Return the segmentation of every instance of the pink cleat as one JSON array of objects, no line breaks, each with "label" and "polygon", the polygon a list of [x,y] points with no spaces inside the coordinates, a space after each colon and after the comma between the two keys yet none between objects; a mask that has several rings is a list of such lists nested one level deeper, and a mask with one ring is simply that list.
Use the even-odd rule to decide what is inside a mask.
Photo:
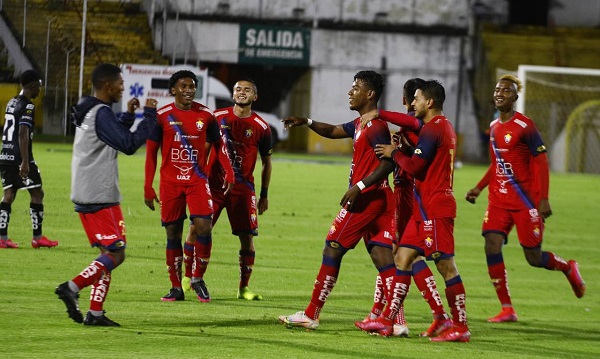
[{"label": "pink cleat", "polygon": [[430,326],[426,331],[420,334],[421,337],[435,337],[439,335],[453,326],[453,324],[451,320],[447,318],[442,318],[444,319],[435,319]]},{"label": "pink cleat", "polygon": [[578,264],[575,260],[569,260],[568,262],[570,269],[567,273],[565,273],[570,284],[577,298],[582,298],[584,295],[586,287],[584,282],[579,271]]},{"label": "pink cleat", "polygon": [[18,244],[13,242],[9,239],[5,240],[0,240],[0,248],[18,248],[19,246]]},{"label": "pink cleat", "polygon": [[452,326],[447,330],[438,336],[429,338],[433,342],[469,342],[471,334],[467,327]]},{"label": "pink cleat", "polygon": [[360,322],[356,322],[355,325],[360,329],[371,334],[379,335],[387,337],[393,335],[394,331],[393,325],[393,321],[384,318],[381,316],[376,319],[372,320],[364,320]]},{"label": "pink cleat", "polygon": [[32,247],[36,249],[42,247],[47,247],[49,248],[57,246],[59,243],[58,241],[54,241],[50,240],[45,236],[43,236],[39,239],[38,240],[34,239],[33,238],[31,243]]},{"label": "pink cleat", "polygon": [[517,322],[518,318],[516,314],[516,313],[512,307],[503,307],[500,313],[495,316],[488,319],[486,320],[491,323],[512,322]]}]

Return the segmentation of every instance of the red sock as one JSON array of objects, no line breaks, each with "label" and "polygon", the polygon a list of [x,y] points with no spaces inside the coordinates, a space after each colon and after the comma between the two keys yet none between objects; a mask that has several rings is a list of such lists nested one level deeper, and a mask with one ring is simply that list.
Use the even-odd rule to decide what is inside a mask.
[{"label": "red sock", "polygon": [[186,242],[185,241],[183,248],[183,260],[185,273],[185,277],[191,278],[192,276],[192,271],[194,259],[194,244]]},{"label": "red sock", "polygon": [[413,268],[412,273],[415,284],[421,293],[426,302],[428,303],[431,309],[434,319],[446,318],[446,314],[440,294],[437,288],[435,277],[424,260],[421,260],[413,264]]},{"label": "red sock", "polygon": [[466,304],[466,295],[464,286],[461,279],[460,274],[446,282],[446,289],[445,291],[449,306],[451,311],[453,323],[456,326],[464,328],[468,327],[467,323]]},{"label": "red sock", "polygon": [[255,251],[244,251],[240,250],[239,253],[240,278],[240,282],[239,286],[240,288],[248,286],[249,281],[252,274],[253,267],[255,260]]},{"label": "red sock", "polygon": [[393,321],[395,317],[398,313],[403,302],[409,290],[411,281],[411,271],[406,271],[396,270],[396,276],[391,277],[391,281],[387,295],[387,305],[382,314],[383,318],[389,321]]},{"label": "red sock", "polygon": [[512,307],[509,289],[507,279],[507,273],[506,271],[502,253],[492,254],[486,256],[489,277],[496,291],[497,296],[500,302],[503,307]]},{"label": "red sock", "polygon": [[180,240],[167,240],[166,253],[166,263],[170,281],[173,288],[174,287],[181,288],[181,280],[183,255],[183,251]]},{"label": "red sock", "polygon": [[323,261],[315,281],[310,303],[305,309],[305,313],[310,319],[318,319],[321,310],[334,287],[336,283],[339,272],[340,262],[324,256]]},{"label": "red sock", "polygon": [[72,280],[76,286],[80,289],[90,286],[96,282],[106,273],[110,273],[116,266],[112,257],[108,254],[102,254],[97,258],[87,267],[78,275],[74,278]]},{"label": "red sock", "polygon": [[109,290],[111,279],[111,273],[107,272],[95,283],[91,286],[90,299],[90,311],[103,311],[103,303],[105,302],[107,294]]},{"label": "red sock", "polygon": [[376,278],[374,293],[373,306],[370,312],[374,317],[379,317],[381,314],[385,305],[385,297],[384,295],[385,291],[382,278],[379,273]]},{"label": "red sock", "polygon": [[401,303],[397,314],[394,321],[394,324],[402,325],[406,325],[406,322],[404,312],[404,308],[403,303]]},{"label": "red sock", "polygon": [[567,262],[562,258],[558,256],[551,252],[542,252],[542,264],[546,269],[553,270],[559,270],[563,272],[568,272],[570,268]]},{"label": "red sock", "polygon": [[193,269],[192,278],[203,278],[210,260],[211,253],[212,247],[212,238],[210,234],[206,235],[198,235],[195,244],[195,259]]}]

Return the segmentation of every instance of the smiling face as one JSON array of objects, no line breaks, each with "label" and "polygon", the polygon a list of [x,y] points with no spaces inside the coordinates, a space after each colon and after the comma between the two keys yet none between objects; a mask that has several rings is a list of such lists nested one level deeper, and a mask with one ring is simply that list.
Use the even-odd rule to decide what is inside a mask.
[{"label": "smiling face", "polygon": [[361,113],[363,109],[367,107],[370,99],[373,95],[374,91],[369,88],[364,81],[360,79],[356,79],[353,83],[351,88],[348,92],[349,100],[349,106],[351,110],[355,110]]},{"label": "smiling face", "polygon": [[174,97],[175,95],[175,104],[177,108],[184,109],[190,109],[195,96],[196,91],[196,87],[195,83],[192,78],[185,77],[177,80],[174,87],[171,88],[171,92]]},{"label": "smiling face", "polygon": [[412,108],[414,108],[415,113],[415,117],[420,118],[424,118],[430,106],[431,99],[427,99],[424,94],[419,88],[415,92],[414,99],[411,104]]},{"label": "smiling face", "polygon": [[233,88],[233,100],[236,105],[244,107],[246,106],[250,106],[253,102],[257,100],[257,93],[255,85],[251,82],[247,81],[238,81]]},{"label": "smiling face", "polygon": [[117,79],[113,81],[106,81],[106,91],[107,95],[112,103],[116,103],[120,101],[122,97],[124,90],[124,82],[123,77],[120,72]]},{"label": "smiling face", "polygon": [[494,92],[493,98],[495,106],[500,112],[508,112],[512,110],[514,103],[518,100],[517,89],[517,85],[511,81],[505,80],[500,80],[496,85]]}]

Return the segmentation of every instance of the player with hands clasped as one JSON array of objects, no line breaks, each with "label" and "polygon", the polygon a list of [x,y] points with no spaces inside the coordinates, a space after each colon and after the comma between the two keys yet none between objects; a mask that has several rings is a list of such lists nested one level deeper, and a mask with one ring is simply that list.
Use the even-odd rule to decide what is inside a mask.
[{"label": "player with hands clasped", "polygon": [[520,80],[512,75],[502,75],[497,83],[494,92],[494,102],[501,115],[490,124],[490,151],[491,163],[487,171],[477,185],[466,193],[465,199],[473,204],[484,188],[489,186],[488,207],[485,213],[482,228],[482,234],[485,240],[485,254],[490,278],[502,307],[500,313],[488,319],[488,322],[517,322],[517,315],[512,305],[507,280],[507,274],[502,253],[502,246],[507,243],[508,235],[514,225],[517,229],[517,235],[527,261],[531,266],[563,271],[577,298],[583,297],[586,288],[578,268],[578,263],[573,260],[566,261],[555,254],[541,249],[545,224],[544,220],[553,214],[549,203],[549,168],[545,146],[534,122],[524,115],[514,110],[514,105],[518,98],[518,93],[522,86]]},{"label": "player with hands clasped", "polygon": [[393,297],[388,303],[383,313],[369,328],[372,333],[380,333],[390,327],[400,305],[405,299],[410,287],[413,262],[420,254],[434,261],[446,284],[446,295],[452,314],[452,325],[429,340],[437,342],[455,341],[468,343],[471,335],[467,323],[465,289],[454,260],[454,219],[456,215],[456,203],[453,193],[453,167],[456,148],[456,135],[450,122],[442,113],[445,94],[443,86],[434,79],[424,83],[415,93],[413,104],[416,116],[424,121],[415,149],[404,146],[400,149],[388,144],[378,144],[375,151],[381,158],[392,158],[397,165],[414,177],[415,181],[413,214],[415,218],[417,227],[418,245],[401,243],[395,255],[395,262],[398,270],[391,285]]},{"label": "player with hands clasped", "polygon": [[[310,302],[304,311],[285,316],[280,316],[279,320],[289,327],[302,327],[315,330],[319,325],[320,312],[336,283],[343,257],[347,251],[353,249],[363,238],[374,264],[385,282],[395,274],[392,252],[392,242],[394,206],[393,195],[386,178],[393,169],[391,161],[378,159],[373,150],[376,143],[390,143],[390,134],[386,123],[378,119],[372,120],[363,127],[359,118],[338,126],[297,117],[289,117],[282,121],[287,128],[305,125],[321,136],[333,139],[354,138],[354,148],[349,187],[342,197],[340,203],[341,208],[330,229],[325,242],[322,263],[316,278]],[[373,71],[360,71],[355,76],[351,88],[348,92],[350,109],[356,111],[361,115],[376,108],[384,87],[383,76]],[[389,290],[386,289],[385,298],[390,297]]]},{"label": "player with hands clasped", "polygon": [[[73,109],[72,117],[76,128],[73,151],[71,187],[71,198],[79,215],[91,246],[99,249],[100,255],[75,278],[58,286],[55,292],[66,306],[69,317],[76,322],[94,326],[119,326],[119,324],[106,317],[103,305],[110,287],[113,270],[125,261],[126,237],[125,225],[120,205],[121,197],[118,180],[118,170],[117,153],[122,152],[128,155],[134,154],[139,147],[143,145],[156,124],[156,100],[148,97],[144,109],[144,118],[133,132],[130,131],[135,119],[134,111],[140,106],[138,99],[129,100],[127,105],[128,111],[119,118],[111,111],[111,105],[119,101],[124,90],[123,79],[120,68],[107,63],[96,66],[92,74],[93,96],[83,97]],[[80,311],[78,301],[80,289],[91,286],[89,311],[84,319]]]},{"label": "player with hands clasped", "polygon": [[[228,191],[233,187],[234,179],[228,153],[218,123],[212,113],[206,106],[194,101],[198,79],[192,71],[182,70],[174,73],[169,80],[169,91],[175,98],[174,102],[164,106],[158,110],[157,125],[147,141],[144,189],[144,202],[151,210],[155,209],[154,203],[160,203],[161,220],[166,232],[166,261],[171,287],[169,293],[162,297],[162,301],[177,301],[185,299],[182,287],[182,266],[184,251],[182,244],[182,237],[187,205],[195,229],[194,248],[188,248],[195,261],[194,273],[192,273],[191,285],[200,301],[209,302],[211,298],[203,278],[201,269],[206,267],[212,246],[212,225],[213,207],[211,191],[208,183],[207,151],[211,144],[215,147],[215,152],[226,173],[225,183]],[[160,198],[153,188],[159,146],[161,150],[162,162],[160,168]]]}]

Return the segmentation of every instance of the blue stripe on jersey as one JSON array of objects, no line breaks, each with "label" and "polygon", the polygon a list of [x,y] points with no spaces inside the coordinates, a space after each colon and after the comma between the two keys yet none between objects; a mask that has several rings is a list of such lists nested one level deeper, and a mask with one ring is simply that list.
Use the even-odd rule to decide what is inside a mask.
[{"label": "blue stripe on jersey", "polygon": [[[533,202],[529,198],[523,189],[519,185],[516,181],[513,174],[505,171],[506,175],[510,178],[508,182],[512,187],[518,195],[524,204],[530,209],[536,208]],[[504,161],[498,149],[495,144],[495,139],[493,133],[493,128],[490,136],[490,140],[493,152],[496,158],[497,165],[503,163]]]},{"label": "blue stripe on jersey", "polygon": [[[171,123],[173,123],[173,127],[178,133],[181,141],[185,147],[186,148],[193,148],[187,141],[185,136],[187,135],[183,132],[183,131],[180,126],[175,123],[177,123],[177,119],[172,116],[174,115],[170,114],[169,113],[169,118]],[[202,172],[199,166],[197,160],[196,163],[193,163],[194,172],[201,178],[208,180],[208,176]]]},{"label": "blue stripe on jersey", "polygon": [[[227,126],[224,116],[219,122],[220,128],[223,129],[222,134],[223,132],[224,142],[228,149],[229,155],[233,158],[229,158],[231,164],[234,172],[235,178],[235,183],[242,183],[249,187],[253,191],[255,190],[254,186],[250,181],[245,181],[243,177],[241,172],[241,168],[237,168],[235,165],[236,152],[233,145],[233,136],[231,135],[230,126]],[[218,154],[216,154],[217,158],[216,159],[218,162]]]},{"label": "blue stripe on jersey", "polygon": [[419,211],[423,220],[428,220],[428,218],[425,212],[425,210],[422,204],[421,196],[419,194],[416,188],[416,186],[413,187],[414,200],[417,204],[419,208]]}]

